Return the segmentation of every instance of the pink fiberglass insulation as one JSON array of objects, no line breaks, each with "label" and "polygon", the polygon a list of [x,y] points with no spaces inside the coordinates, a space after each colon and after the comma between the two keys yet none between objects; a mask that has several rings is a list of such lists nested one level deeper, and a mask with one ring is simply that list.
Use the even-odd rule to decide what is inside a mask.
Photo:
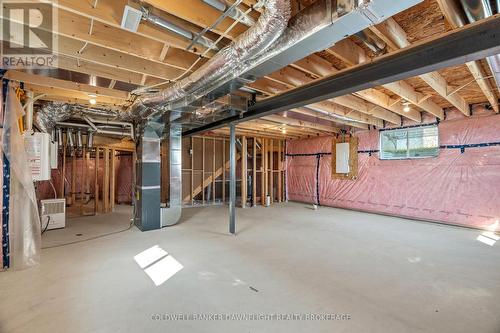
[{"label": "pink fiberglass insulation", "polygon": [[[115,196],[117,203],[132,203],[132,178],[133,174],[132,165],[132,156],[124,155],[122,156],[117,156],[115,160],[115,174],[116,178],[115,183]],[[54,198],[54,190],[48,181],[38,182],[37,189],[37,198],[40,200]],[[95,159],[90,159],[88,163],[85,179],[89,179],[90,191],[90,196],[93,197],[95,192]],[[76,162],[76,188],[77,198],[79,198],[82,189],[83,171],[83,158],[78,158]],[[53,169],[51,179],[59,198],[62,178],[62,164],[60,161],[58,169]],[[68,197],[71,193],[71,187],[72,163],[71,158],[67,158],[65,172],[65,192]],[[98,180],[100,192],[99,196],[102,199],[104,168],[104,160],[102,157],[99,162],[99,167]]]},{"label": "pink fiberglass insulation", "polygon": [[[500,144],[486,147],[466,147],[463,153],[458,149],[440,149],[439,157],[413,160],[380,160],[377,153],[359,153],[358,180],[331,180],[331,155],[324,155],[319,160],[318,193],[316,177],[317,156],[287,156],[287,192],[289,200],[314,203],[319,199],[321,205],[394,215],[418,219],[422,219],[486,229],[500,230],[499,222],[500,218]],[[439,138],[441,146],[474,144],[500,142],[500,115],[482,114],[466,119],[460,117],[439,123]],[[320,137],[318,138],[287,142],[287,154],[304,154],[331,153],[332,137]],[[359,137],[359,151],[371,151],[379,149],[379,130],[357,132],[355,136]]]}]

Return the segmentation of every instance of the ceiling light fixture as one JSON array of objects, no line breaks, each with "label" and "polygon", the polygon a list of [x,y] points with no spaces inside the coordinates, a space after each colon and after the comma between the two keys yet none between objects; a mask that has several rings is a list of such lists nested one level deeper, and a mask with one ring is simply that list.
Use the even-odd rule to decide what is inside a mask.
[{"label": "ceiling light fixture", "polygon": [[95,94],[88,94],[89,98],[89,102],[91,105],[95,105],[97,102],[96,97],[97,99],[97,95]]},{"label": "ceiling light fixture", "polygon": [[402,105],[404,106],[403,109],[404,112],[410,112],[411,108],[410,107],[410,102],[409,102],[405,100],[403,100]]}]

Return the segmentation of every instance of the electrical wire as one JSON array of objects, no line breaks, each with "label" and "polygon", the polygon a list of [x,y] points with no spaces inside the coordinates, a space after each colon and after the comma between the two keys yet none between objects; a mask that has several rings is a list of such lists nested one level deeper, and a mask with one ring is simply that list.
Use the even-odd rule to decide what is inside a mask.
[{"label": "electrical wire", "polygon": [[71,242],[50,246],[42,247],[42,250],[45,249],[57,248],[67,246],[69,245],[81,243],[97,239],[103,238],[108,236],[125,232],[133,228],[134,223],[134,219],[131,219],[131,222],[129,226],[125,229],[112,232],[96,236],[86,239]]},{"label": "electrical wire", "polygon": [[57,192],[54,185],[53,184],[51,180],[49,180],[49,182],[53,190],[54,194],[54,199],[58,198],[57,197]]},{"label": "electrical wire", "polygon": [[41,234],[43,235],[47,230],[50,223],[50,215],[48,215],[47,218],[47,223],[45,227],[42,231]]},{"label": "electrical wire", "polygon": [[[137,203],[137,199],[134,192],[133,194],[132,192],[133,208],[133,216],[130,220],[130,225],[125,229],[112,232],[96,236],[86,239],[71,242],[50,246],[43,247],[40,249],[46,249],[57,248],[75,244],[82,243],[89,241],[98,239],[117,234],[125,232],[131,230],[134,225],[136,217],[137,211],[136,212]],[[47,226],[48,228],[48,223]]]}]

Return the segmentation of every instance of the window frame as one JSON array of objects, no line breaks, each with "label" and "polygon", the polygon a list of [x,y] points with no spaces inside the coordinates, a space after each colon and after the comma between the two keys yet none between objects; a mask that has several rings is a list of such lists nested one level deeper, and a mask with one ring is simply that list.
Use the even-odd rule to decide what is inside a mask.
[{"label": "window frame", "polygon": [[[429,124],[427,125],[423,125],[408,127],[390,129],[386,129],[379,131],[379,160],[411,160],[422,159],[435,158],[439,157],[440,151],[440,141],[439,128],[438,124]],[[407,134],[410,130],[423,127],[429,127],[427,128],[435,127],[437,132],[437,154],[432,156],[410,156],[410,136]],[[384,132],[390,132],[393,131],[406,131],[406,157],[392,157],[394,158],[388,157],[383,158],[383,149],[382,140]]]}]

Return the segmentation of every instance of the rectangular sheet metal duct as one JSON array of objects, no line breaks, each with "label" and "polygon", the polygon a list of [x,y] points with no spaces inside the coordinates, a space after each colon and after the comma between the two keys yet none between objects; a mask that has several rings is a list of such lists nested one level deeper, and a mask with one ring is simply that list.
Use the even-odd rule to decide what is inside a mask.
[{"label": "rectangular sheet metal duct", "polygon": [[160,164],[161,160],[160,155],[160,138],[153,127],[147,126],[140,140],[137,151],[136,174],[137,174],[136,189],[136,216],[134,217],[136,226],[142,231],[147,231],[161,228],[160,219],[160,193],[161,189],[160,176],[161,171]]},{"label": "rectangular sheet metal duct", "polygon": [[182,134],[182,128],[180,124],[171,122],[168,128],[169,138],[169,203],[168,208],[161,208],[161,227],[165,227],[175,225],[180,219],[182,211]]}]

